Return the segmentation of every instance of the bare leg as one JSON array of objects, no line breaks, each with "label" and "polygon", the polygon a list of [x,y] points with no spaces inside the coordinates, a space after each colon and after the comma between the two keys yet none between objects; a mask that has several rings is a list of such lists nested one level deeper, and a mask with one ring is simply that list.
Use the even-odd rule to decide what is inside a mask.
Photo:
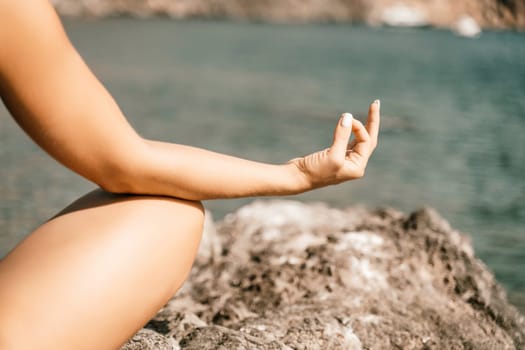
[{"label": "bare leg", "polygon": [[112,195],[97,189],[83,197],[54,218],[35,230],[0,262],[0,348],[4,350],[62,349],[91,350],[117,349],[152,317],[173,295],[186,278],[193,263],[202,233],[203,209],[200,203],[161,197]]}]

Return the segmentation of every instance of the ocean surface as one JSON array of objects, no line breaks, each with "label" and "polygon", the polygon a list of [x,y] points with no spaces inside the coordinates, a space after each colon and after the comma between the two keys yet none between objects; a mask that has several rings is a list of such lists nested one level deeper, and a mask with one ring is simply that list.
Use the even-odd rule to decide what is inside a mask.
[{"label": "ocean surface", "polygon": [[[98,21],[67,21],[66,29],[77,49],[114,96],[136,129],[146,137],[193,145],[250,159],[277,163],[327,147],[338,115],[346,111],[364,119],[369,102],[381,98],[383,121],[379,147],[370,162],[365,178],[334,187],[317,190],[294,198],[305,201],[323,201],[335,206],[395,207],[406,212],[425,206],[434,207],[456,228],[471,236],[477,254],[508,290],[512,302],[525,311],[525,34],[509,32],[486,32],[476,40],[461,38],[447,31],[424,29],[384,29],[345,25],[273,25],[235,22],[111,19]],[[4,255],[35,227],[93,186],[56,163],[35,146],[14,123],[0,105],[0,256]],[[206,205],[216,220],[250,200],[207,201]]]}]

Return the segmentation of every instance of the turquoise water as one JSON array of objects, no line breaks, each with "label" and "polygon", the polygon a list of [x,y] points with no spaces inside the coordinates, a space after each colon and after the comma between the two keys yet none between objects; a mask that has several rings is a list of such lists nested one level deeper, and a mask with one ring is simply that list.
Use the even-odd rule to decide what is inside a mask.
[{"label": "turquoise water", "polygon": [[[383,125],[380,143],[364,179],[298,196],[302,200],[325,201],[334,206],[365,205],[371,207],[392,206],[408,212],[425,205],[435,207],[457,228],[471,236],[477,253],[509,290],[512,300],[523,308],[525,302],[525,34],[488,32],[475,40],[459,38],[446,31],[377,29],[342,25],[271,25],[223,22],[113,19],[94,22],[67,22],[66,28],[76,46],[92,68],[114,95],[133,124],[143,136],[198,146],[261,161],[280,162],[329,146],[333,126],[339,114],[345,110],[363,118],[369,102],[378,97],[382,100]],[[0,163],[5,165],[0,170],[0,257],[32,229],[91,186],[44,155],[15,125],[0,108]],[[218,219],[249,200],[209,201],[207,206]]]}]

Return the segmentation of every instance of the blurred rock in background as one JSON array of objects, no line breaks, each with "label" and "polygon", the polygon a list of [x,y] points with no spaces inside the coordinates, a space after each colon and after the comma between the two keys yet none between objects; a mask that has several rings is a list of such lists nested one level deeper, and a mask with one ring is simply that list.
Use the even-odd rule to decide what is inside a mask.
[{"label": "blurred rock in background", "polygon": [[476,32],[475,27],[502,29],[525,29],[525,1],[519,0],[384,0],[304,0],[268,0],[260,1],[238,0],[66,0],[51,0],[63,16],[75,16],[98,17],[123,15],[141,17],[161,15],[177,18],[229,18],[245,20],[255,20],[277,22],[360,22],[373,25],[414,26],[430,26],[452,28],[461,32],[466,27],[465,33]]}]

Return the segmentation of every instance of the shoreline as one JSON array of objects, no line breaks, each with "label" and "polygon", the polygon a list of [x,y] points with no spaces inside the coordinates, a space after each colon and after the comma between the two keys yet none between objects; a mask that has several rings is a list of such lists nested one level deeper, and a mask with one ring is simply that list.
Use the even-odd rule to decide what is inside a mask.
[{"label": "shoreline", "polygon": [[271,1],[262,5],[245,0],[239,0],[234,2],[222,0],[216,1],[204,0],[189,2],[162,0],[150,3],[130,0],[126,1],[111,0],[103,2],[63,0],[53,0],[53,4],[62,16],[76,18],[97,18],[126,16],[134,18],[143,18],[162,17],[178,19],[217,19],[277,23],[359,23],[371,26],[414,27],[427,27],[450,29],[467,36],[474,36],[478,34],[476,30],[491,29],[525,31],[525,3],[517,1],[504,2],[497,0],[488,0],[480,1],[470,0],[441,2],[439,6],[420,0],[414,0],[395,3],[385,0],[376,0],[369,2],[357,0],[342,3],[335,0],[331,0],[321,5],[314,2],[306,2],[299,6],[293,1]]}]

